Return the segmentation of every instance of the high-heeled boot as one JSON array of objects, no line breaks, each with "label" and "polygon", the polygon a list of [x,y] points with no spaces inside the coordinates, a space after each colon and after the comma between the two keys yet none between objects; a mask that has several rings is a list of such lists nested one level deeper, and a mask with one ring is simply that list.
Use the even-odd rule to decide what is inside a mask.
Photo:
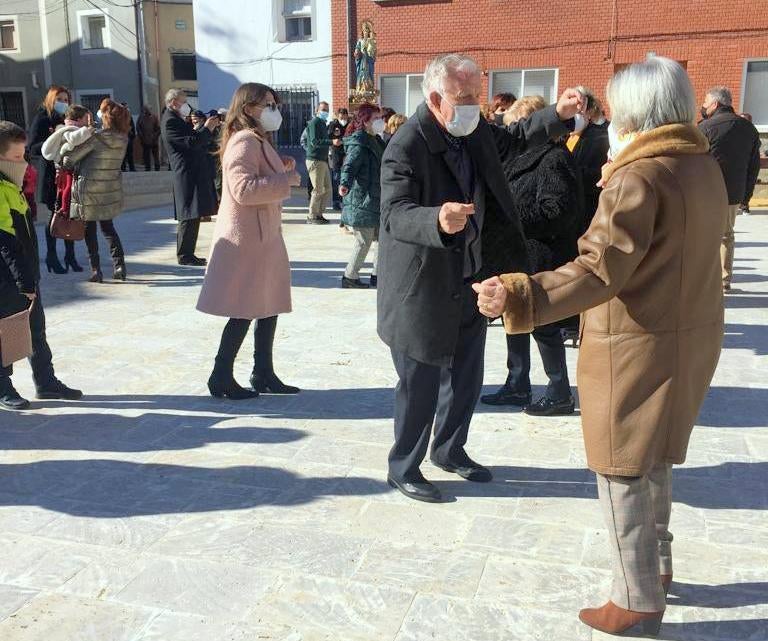
[{"label": "high-heeled boot", "polygon": [[581,610],[578,617],[582,622],[596,630],[617,636],[632,637],[656,637],[659,633],[663,617],[665,611],[647,613],[643,612],[636,612],[622,608],[609,600],[606,604],[599,608]]},{"label": "high-heeled boot", "polygon": [[74,242],[70,240],[65,240],[65,252],[64,263],[67,269],[71,268],[73,272],[83,272],[83,267],[79,265],[76,259],[74,249]]},{"label": "high-heeled boot", "polygon": [[254,331],[254,368],[250,380],[252,388],[260,393],[279,394],[296,394],[301,391],[298,387],[290,386],[283,383],[274,372],[273,361],[273,347],[277,321],[277,316],[256,320]]},{"label": "high-heeled boot", "polygon": [[258,397],[258,392],[241,387],[234,379],[233,372],[235,359],[249,326],[249,321],[240,319],[230,319],[223,330],[218,352],[215,359],[214,369],[208,380],[208,388],[211,395],[218,398],[229,398],[233,400],[241,400]]}]

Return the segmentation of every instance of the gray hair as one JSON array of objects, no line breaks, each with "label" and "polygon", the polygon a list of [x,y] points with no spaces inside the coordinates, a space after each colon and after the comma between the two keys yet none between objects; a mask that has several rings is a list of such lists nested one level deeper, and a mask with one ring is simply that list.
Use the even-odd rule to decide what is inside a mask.
[{"label": "gray hair", "polygon": [[688,75],[680,64],[669,58],[654,56],[649,56],[648,60],[630,65],[616,74],[608,83],[607,95],[611,111],[611,120],[617,130],[631,133],[648,131],[667,124],[683,123],[692,124],[696,116],[696,100],[694,90]]},{"label": "gray hair", "polygon": [[707,90],[707,95],[723,106],[732,106],[732,95],[730,90],[724,86],[717,86]]},{"label": "gray hair", "polygon": [[480,69],[476,62],[470,57],[459,54],[444,54],[436,58],[429,63],[425,69],[422,87],[423,96],[428,100],[431,93],[434,92],[443,93],[445,89],[445,79],[449,76],[458,72],[471,74],[480,73]]},{"label": "gray hair", "polygon": [[183,96],[186,96],[186,92],[184,90],[176,88],[171,88],[166,92],[165,97],[165,106],[170,108],[170,105],[173,101],[178,99]]}]

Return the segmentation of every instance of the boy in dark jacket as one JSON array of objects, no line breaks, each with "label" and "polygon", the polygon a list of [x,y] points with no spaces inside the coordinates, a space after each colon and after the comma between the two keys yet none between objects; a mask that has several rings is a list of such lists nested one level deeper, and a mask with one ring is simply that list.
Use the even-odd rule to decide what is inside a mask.
[{"label": "boy in dark jacket", "polygon": [[[12,122],[0,121],[0,316],[4,317],[20,311],[31,305],[30,325],[33,349],[30,360],[38,399],[60,399],[75,400],[81,398],[82,391],[69,388],[55,377],[51,351],[45,336],[45,318],[39,288],[40,275],[37,239],[27,203],[21,189],[27,164],[24,158],[26,136],[23,130]],[[0,367],[0,407],[14,410],[25,409],[30,403],[18,394],[11,382],[12,367]]]}]

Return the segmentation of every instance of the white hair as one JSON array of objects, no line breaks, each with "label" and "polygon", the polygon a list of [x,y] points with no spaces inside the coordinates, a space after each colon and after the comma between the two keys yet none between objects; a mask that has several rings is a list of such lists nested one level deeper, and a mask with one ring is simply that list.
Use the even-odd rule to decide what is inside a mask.
[{"label": "white hair", "polygon": [[732,95],[730,90],[724,86],[717,86],[708,90],[707,95],[723,106],[732,106]]},{"label": "white hair", "polygon": [[166,92],[165,97],[165,103],[166,107],[170,107],[170,106],[173,101],[178,99],[182,96],[187,96],[184,90],[176,88],[171,88]]},{"label": "white hair", "polygon": [[464,73],[471,74],[480,73],[480,69],[475,61],[470,57],[459,54],[444,54],[436,58],[429,63],[425,69],[422,87],[422,91],[425,98],[429,101],[430,93],[437,92],[441,94],[445,91],[445,79],[452,74],[459,73]]},{"label": "white hair", "polygon": [[607,95],[611,111],[611,120],[617,130],[631,133],[648,131],[667,124],[684,123],[693,123],[696,116],[696,100],[694,90],[688,75],[680,64],[669,58],[654,56],[649,56],[647,60],[633,64],[617,73],[608,83]]}]

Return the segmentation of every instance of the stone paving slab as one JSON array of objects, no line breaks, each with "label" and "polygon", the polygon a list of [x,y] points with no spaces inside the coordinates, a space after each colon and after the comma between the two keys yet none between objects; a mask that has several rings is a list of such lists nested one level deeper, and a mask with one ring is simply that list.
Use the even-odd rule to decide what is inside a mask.
[{"label": "stone paving slab", "polygon": [[[303,203],[293,201],[286,210],[284,230],[292,262],[294,312],[279,319],[275,358],[280,376],[306,390],[295,398],[263,396],[246,404],[209,398],[205,385],[224,320],[194,312],[203,271],[174,264],[174,226],[168,207],[127,212],[116,221],[128,253],[128,282],[91,284],[80,274],[44,275],[42,293],[59,377],[87,393],[80,402],[35,402],[32,411],[0,414],[0,641],[503,641],[513,640],[583,641],[609,638],[579,624],[577,609],[604,601],[610,581],[609,560],[593,474],[586,469],[578,416],[544,419],[479,405],[468,440],[471,454],[494,470],[493,484],[470,484],[425,463],[423,469],[455,502],[437,506],[411,502],[386,486],[386,454],[391,443],[394,374],[387,350],[375,335],[375,291],[340,290],[339,281],[352,240],[336,226],[305,226]],[[675,576],[661,638],[682,641],[768,641],[768,210],[737,218],[736,291],[727,298],[725,346],[718,371],[693,435],[688,463],[675,469],[673,517]],[[505,340],[498,324],[488,330],[485,388],[490,392],[505,379]],[[236,376],[245,384],[250,371],[251,337],[237,360]],[[14,380],[22,394],[33,395],[28,365],[19,364]],[[546,378],[535,354],[531,379],[540,392]],[[213,225],[201,228],[200,254],[207,251]],[[578,350],[567,350],[573,379]]]}]

